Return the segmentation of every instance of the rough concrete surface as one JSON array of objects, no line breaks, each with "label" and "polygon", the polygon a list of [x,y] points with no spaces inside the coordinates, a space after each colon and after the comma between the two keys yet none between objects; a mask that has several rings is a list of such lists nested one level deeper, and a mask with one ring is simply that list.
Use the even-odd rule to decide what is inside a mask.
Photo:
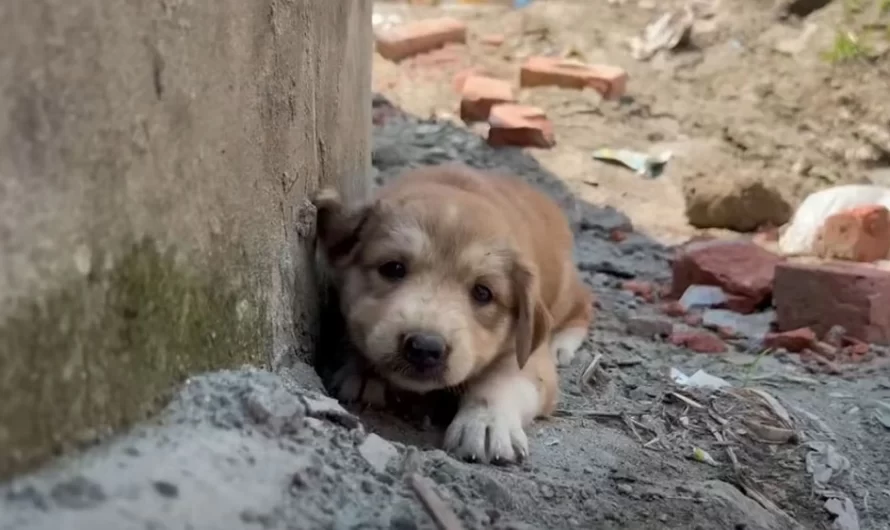
[{"label": "rough concrete surface", "polygon": [[[579,264],[600,298],[599,318],[578,360],[562,372],[563,398],[558,417],[536,423],[530,430],[531,458],[520,466],[498,467],[459,462],[437,449],[442,432],[428,422],[370,410],[348,414],[324,396],[321,382],[309,366],[299,363],[276,374],[248,369],[193,377],[155,425],[146,425],[80,458],[71,458],[0,487],[0,529],[101,528],[437,528],[413,486],[418,477],[431,482],[434,493],[456,514],[466,528],[613,528],[752,529],[831,528],[832,515],[824,508],[826,490],[838,497],[854,499],[864,528],[885,528],[889,513],[882,495],[887,470],[880,428],[869,413],[873,399],[887,399],[890,391],[880,377],[846,379],[801,374],[798,367],[767,358],[750,370],[754,355],[741,351],[725,356],[691,355],[681,347],[628,334],[623,321],[631,315],[647,315],[653,311],[619,288],[617,278],[632,276],[654,280],[665,278],[667,250],[639,233],[618,244],[605,237],[616,226],[629,226],[622,213],[573,200],[561,183],[520,150],[491,150],[474,134],[446,123],[400,117],[380,127],[375,134],[374,162],[379,181],[395,177],[406,167],[458,159],[478,167],[505,167],[541,186],[564,204],[577,226]],[[669,381],[668,368],[675,366],[689,374],[701,367],[742,387],[743,376],[777,396],[792,415],[802,443],[775,445],[737,441],[732,444],[742,472],[734,474],[724,449],[707,428],[710,416],[669,395],[677,391],[722,412],[733,423],[740,404],[719,395],[680,389]],[[812,459],[809,442],[828,443],[847,465],[815,486],[806,462]],[[578,377],[594,353],[603,353],[607,379],[584,387]],[[708,451],[717,465],[709,465],[690,458],[695,446]],[[854,402],[864,412],[848,414]]]},{"label": "rough concrete surface", "polygon": [[364,195],[369,158],[371,2],[290,0],[197,2],[179,1],[97,3],[86,0],[12,0],[0,7],[0,477],[27,467],[76,441],[90,440],[157,409],[157,401],[192,372],[247,363],[282,364],[297,354],[307,358],[316,324],[315,279],[311,273],[313,212],[304,197],[321,183],[337,185],[348,196]]}]

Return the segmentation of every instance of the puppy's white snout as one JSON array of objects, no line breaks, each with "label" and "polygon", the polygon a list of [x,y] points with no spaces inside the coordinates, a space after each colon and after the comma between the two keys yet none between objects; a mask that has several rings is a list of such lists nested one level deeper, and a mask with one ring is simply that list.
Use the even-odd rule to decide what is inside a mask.
[{"label": "puppy's white snout", "polygon": [[400,345],[400,352],[404,359],[417,368],[423,370],[434,369],[441,366],[450,351],[448,343],[440,333],[422,331],[409,333],[403,335]]}]

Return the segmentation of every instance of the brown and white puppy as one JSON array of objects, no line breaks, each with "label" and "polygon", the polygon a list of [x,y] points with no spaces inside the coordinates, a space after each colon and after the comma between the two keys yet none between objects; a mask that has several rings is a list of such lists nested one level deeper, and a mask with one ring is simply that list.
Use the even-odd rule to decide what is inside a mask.
[{"label": "brown and white puppy", "polygon": [[[579,277],[572,255],[573,235],[561,209],[550,198],[515,177],[480,172],[458,164],[417,168],[379,190],[372,203],[352,208],[344,207],[336,193],[326,189],[317,196],[319,243],[333,269],[350,338],[378,375],[397,388],[420,393],[446,388],[461,388],[460,409],[445,433],[445,448],[463,459],[500,462],[514,461],[527,456],[528,443],[524,428],[535,418],[552,413],[558,395],[556,365],[569,363],[586,336],[592,314],[592,296]],[[366,387],[358,382],[359,374],[351,374],[339,397],[354,397]]]}]

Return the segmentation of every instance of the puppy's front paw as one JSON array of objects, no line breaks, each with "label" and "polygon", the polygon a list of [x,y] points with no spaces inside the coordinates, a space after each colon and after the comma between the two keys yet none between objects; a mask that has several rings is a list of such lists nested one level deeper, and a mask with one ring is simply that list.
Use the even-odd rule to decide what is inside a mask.
[{"label": "puppy's front paw", "polygon": [[521,461],[528,456],[528,440],[519,415],[506,407],[498,408],[481,404],[473,404],[461,408],[446,431],[444,445],[445,449],[453,453],[456,457],[470,461],[477,461],[503,464]]},{"label": "puppy's front paw", "polygon": [[582,345],[587,333],[587,329],[577,328],[571,328],[558,332],[551,341],[551,353],[555,356],[558,366],[567,366],[571,364],[578,350]]},{"label": "puppy's front paw", "polygon": [[342,403],[360,403],[376,407],[384,407],[386,403],[386,385],[384,381],[361,367],[358,363],[350,362],[339,369],[334,375],[331,381],[331,393]]}]

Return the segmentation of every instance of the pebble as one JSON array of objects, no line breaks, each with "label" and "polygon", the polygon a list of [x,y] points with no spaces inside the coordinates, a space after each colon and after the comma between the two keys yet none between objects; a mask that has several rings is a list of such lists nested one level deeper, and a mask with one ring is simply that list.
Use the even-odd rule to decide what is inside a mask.
[{"label": "pebble", "polygon": [[555,493],[554,489],[550,486],[545,484],[540,487],[541,496],[545,499],[550,499],[554,497]]},{"label": "pebble", "polygon": [[618,486],[617,484],[617,489],[622,493],[630,495],[633,491],[633,490],[632,486],[628,484],[619,484]]},{"label": "pebble", "polygon": [[388,464],[392,459],[398,456],[398,451],[393,444],[376,434],[371,433],[358,448],[358,451],[368,464],[378,473],[384,473]]}]

